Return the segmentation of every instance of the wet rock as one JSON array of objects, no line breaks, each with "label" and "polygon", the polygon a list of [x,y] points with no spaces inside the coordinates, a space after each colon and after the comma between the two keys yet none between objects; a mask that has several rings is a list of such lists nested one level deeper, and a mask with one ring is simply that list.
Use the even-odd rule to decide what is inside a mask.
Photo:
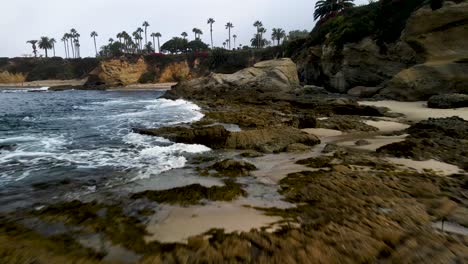
[{"label": "wet rock", "polygon": [[289,145],[286,150],[288,152],[303,152],[310,151],[312,148],[313,147],[302,144],[298,143],[294,143]]},{"label": "wet rock", "polygon": [[221,124],[216,126],[195,128],[179,127],[167,127],[156,129],[133,129],[134,132],[146,135],[149,135],[163,137],[175,142],[179,143],[192,144],[201,144],[215,149],[222,148],[226,145],[227,140],[231,133],[225,129]]},{"label": "wet rock", "polygon": [[257,151],[251,150],[243,152],[240,155],[243,157],[249,158],[253,158],[260,157],[264,156],[264,154]]},{"label": "wet rock", "polygon": [[418,160],[436,159],[445,162],[459,166],[464,169],[468,169],[468,122],[458,117],[431,119],[415,124],[406,130],[410,135],[405,141],[387,145],[377,149],[377,152],[391,154],[398,157],[412,158]]},{"label": "wet rock", "polygon": [[6,151],[14,151],[17,147],[17,145],[15,144],[0,144],[0,153]]},{"label": "wet rock", "polygon": [[258,169],[252,164],[241,160],[237,160],[227,159],[226,160],[220,161],[209,167],[211,169],[218,171],[219,175],[221,176],[238,177],[243,176],[247,176],[251,173],[249,172]]},{"label": "wet rock", "polygon": [[246,192],[242,189],[240,185],[231,180],[226,180],[224,186],[218,186],[206,187],[199,184],[194,184],[182,187],[179,187],[166,190],[156,191],[149,191],[133,194],[130,198],[137,199],[145,198],[159,203],[163,203],[187,205],[199,204],[202,200],[221,201],[230,201],[235,199],[240,196],[245,196]]},{"label": "wet rock", "polygon": [[464,94],[443,94],[445,95],[440,95],[432,96],[428,101],[428,107],[431,108],[447,109],[452,108],[457,108],[468,107],[468,95]]},{"label": "wet rock", "polygon": [[333,161],[334,157],[332,156],[321,156],[319,157],[315,157],[297,161],[296,164],[306,165],[307,166],[313,168],[324,168],[331,167],[331,162]]},{"label": "wet rock", "polygon": [[356,141],[355,144],[357,146],[364,146],[372,144],[369,142],[369,141],[361,139],[361,140]]},{"label": "wet rock", "polygon": [[251,149],[262,152],[267,153],[280,152],[285,151],[288,146],[294,143],[299,143],[310,146],[313,146],[320,143],[320,140],[315,136],[291,127],[281,127],[279,128],[270,128],[237,132],[232,132],[226,142],[226,148],[237,149]]},{"label": "wet rock", "polygon": [[318,127],[323,128],[336,130],[343,131],[365,131],[367,132],[378,131],[378,128],[368,125],[358,116],[342,116],[336,115],[323,120],[318,120]]}]

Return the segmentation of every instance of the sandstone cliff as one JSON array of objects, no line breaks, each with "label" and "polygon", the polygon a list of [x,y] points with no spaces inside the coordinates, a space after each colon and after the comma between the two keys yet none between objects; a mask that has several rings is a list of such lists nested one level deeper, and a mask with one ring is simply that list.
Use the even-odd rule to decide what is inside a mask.
[{"label": "sandstone cliff", "polygon": [[[328,40],[334,36],[327,35],[327,39],[323,44],[309,47],[296,54],[294,59],[297,63],[301,81],[310,84],[321,85],[334,92],[345,93],[357,86],[361,88],[352,90],[352,95],[359,95],[356,91],[372,91],[372,93],[365,93],[367,97],[379,92],[382,97],[400,100],[424,100],[435,94],[456,92],[461,93],[468,93],[468,1],[446,2],[443,7],[437,10],[433,10],[428,6],[424,6],[413,13],[408,19],[405,27],[399,39],[391,43],[379,43],[375,36],[368,36],[355,43],[346,43],[341,46]],[[363,89],[367,87],[377,87],[370,89]]]},{"label": "sandstone cliff", "polygon": [[433,95],[445,93],[468,93],[468,3],[467,1],[457,4],[450,2],[446,3],[443,8],[433,11],[428,7],[422,8],[415,12],[409,20],[405,29],[402,35],[402,40],[411,45],[418,54],[425,58],[425,62],[403,70],[397,74],[386,84],[380,94],[393,99],[404,100],[425,100]]}]

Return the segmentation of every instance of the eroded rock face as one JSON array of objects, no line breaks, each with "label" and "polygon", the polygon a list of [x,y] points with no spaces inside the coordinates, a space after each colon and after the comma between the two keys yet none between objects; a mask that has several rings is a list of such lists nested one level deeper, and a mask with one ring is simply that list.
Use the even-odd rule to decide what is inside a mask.
[{"label": "eroded rock face", "polygon": [[455,108],[468,107],[468,95],[464,94],[446,94],[442,95],[439,95],[431,97],[428,101],[428,107],[431,108],[447,109],[451,108]]},{"label": "eroded rock face", "polygon": [[343,49],[332,46],[313,47],[295,59],[298,64],[298,68],[301,78],[305,83],[323,85],[334,92],[345,93],[352,88],[358,86],[363,86],[374,87],[389,79],[402,70],[419,62],[420,58],[416,54],[413,49],[403,42],[397,42],[388,46],[386,52],[381,52],[380,48],[372,38],[365,38],[357,43],[349,43],[344,45]]},{"label": "eroded rock face", "polygon": [[192,99],[201,98],[206,96],[223,98],[232,95],[236,96],[247,97],[259,94],[270,94],[274,95],[277,93],[288,92],[299,86],[299,80],[296,65],[289,59],[280,59],[276,60],[264,61],[256,64],[252,67],[244,69],[233,74],[220,74],[212,73],[209,77],[196,79],[186,82],[181,83],[165,94],[165,98],[173,99],[182,97]]},{"label": "eroded rock face", "polygon": [[97,68],[92,71],[89,76],[86,86],[98,86],[102,85],[111,86],[123,86],[138,83],[139,78],[147,71],[147,66],[143,58],[139,58],[134,64],[123,59],[121,60],[116,59],[112,60],[102,61]]},{"label": "eroded rock face", "polygon": [[421,100],[426,100],[433,95],[449,93],[468,93],[468,73],[468,4],[466,1],[458,4],[452,2],[448,2],[440,9],[434,11],[427,7],[422,8],[415,12],[410,18],[402,35],[402,39],[416,50],[418,54],[426,59],[426,62],[404,70],[393,77],[385,86],[380,94],[391,99],[412,101]]}]

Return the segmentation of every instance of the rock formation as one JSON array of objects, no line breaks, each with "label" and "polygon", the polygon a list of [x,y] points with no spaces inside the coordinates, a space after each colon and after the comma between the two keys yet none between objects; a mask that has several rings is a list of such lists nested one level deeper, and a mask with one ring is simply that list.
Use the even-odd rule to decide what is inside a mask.
[{"label": "rock formation", "polygon": [[289,59],[280,59],[276,60],[264,61],[256,64],[252,67],[244,69],[233,74],[219,74],[213,73],[207,77],[180,83],[165,95],[166,98],[176,98],[183,97],[192,99],[202,97],[208,95],[215,97],[220,95],[235,94],[239,96],[247,97],[253,93],[267,95],[289,92],[295,88],[299,87],[299,80],[296,65]]}]

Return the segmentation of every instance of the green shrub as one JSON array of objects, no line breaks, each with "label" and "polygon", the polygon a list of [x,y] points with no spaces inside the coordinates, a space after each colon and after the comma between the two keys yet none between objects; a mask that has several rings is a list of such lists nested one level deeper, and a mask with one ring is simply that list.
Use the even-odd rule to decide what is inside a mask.
[{"label": "green shrub", "polygon": [[138,81],[138,82],[142,84],[147,83],[153,83],[156,77],[156,74],[153,72],[146,72],[141,75]]}]

